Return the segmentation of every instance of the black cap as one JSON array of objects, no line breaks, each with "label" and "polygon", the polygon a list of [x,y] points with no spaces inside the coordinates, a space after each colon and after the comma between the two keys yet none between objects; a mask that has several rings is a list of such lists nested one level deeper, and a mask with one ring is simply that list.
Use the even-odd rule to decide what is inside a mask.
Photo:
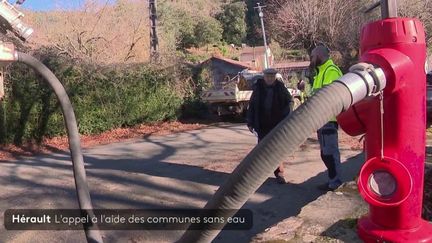
[{"label": "black cap", "polygon": [[268,68],[264,70],[263,73],[266,74],[277,74],[277,70],[273,68]]}]

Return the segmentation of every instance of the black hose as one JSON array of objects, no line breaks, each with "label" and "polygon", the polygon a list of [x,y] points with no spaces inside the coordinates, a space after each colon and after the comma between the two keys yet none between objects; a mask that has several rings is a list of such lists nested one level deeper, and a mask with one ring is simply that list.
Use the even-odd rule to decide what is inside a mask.
[{"label": "black hose", "polygon": [[[89,190],[87,182],[82,152],[81,153],[80,139],[76,120],[73,108],[68,96],[62,84],[57,78],[45,65],[35,58],[25,53],[18,52],[18,61],[28,65],[41,75],[53,90],[58,98],[64,117],[67,132],[69,141],[69,146],[71,153],[75,183],[78,199],[80,209],[85,210],[90,217],[94,216]],[[90,243],[98,243],[103,241],[99,231],[96,225],[92,225],[90,226],[85,226],[84,228],[87,240]]]},{"label": "black hose", "polygon": [[[209,202],[206,204],[205,209],[216,209],[218,213],[215,217],[228,217],[233,216],[233,212],[223,209],[240,209],[248,199],[265,181],[272,173],[282,160],[291,154],[314,132],[320,128],[332,118],[348,108],[351,104],[351,93],[345,85],[339,82],[334,82],[322,89],[313,96],[284,120],[261,142],[249,153],[232,173],[225,184],[221,186]],[[210,242],[218,235],[220,231],[215,224],[204,224],[205,229],[198,231],[188,229],[178,242],[195,242]]]}]

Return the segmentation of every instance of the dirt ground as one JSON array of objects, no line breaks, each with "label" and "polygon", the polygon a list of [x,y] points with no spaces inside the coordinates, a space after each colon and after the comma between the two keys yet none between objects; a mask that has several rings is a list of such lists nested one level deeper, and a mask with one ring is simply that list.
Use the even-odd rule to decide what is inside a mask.
[{"label": "dirt ground", "polygon": [[[199,129],[205,127],[206,125],[198,123],[184,123],[176,121],[174,122],[167,122],[151,124],[142,124],[137,126],[126,128],[119,128],[96,135],[81,135],[81,146],[85,148],[95,147],[94,146],[107,144],[124,141],[149,135],[166,135],[181,132]],[[21,146],[8,145],[0,148],[0,160],[12,159],[13,157],[22,156],[29,156],[46,153],[62,151],[66,151],[68,148],[68,141],[66,136],[61,137],[47,138],[46,137],[40,145],[30,142],[25,143]]]},{"label": "dirt ground", "polygon": [[[118,129],[95,136],[82,136],[87,172],[92,195],[96,208],[155,208],[166,207],[171,208],[192,207],[201,208],[216,190],[228,177],[231,172],[256,144],[256,138],[250,134],[244,124],[236,124],[222,123],[207,125],[197,123],[187,124],[175,122]],[[18,148],[12,146],[1,149],[3,158],[0,158],[0,182],[9,189],[0,193],[0,208],[5,209],[13,207],[24,208],[34,207],[41,208],[76,208],[76,200],[70,168],[67,140],[63,137],[44,140],[44,145],[40,147],[29,145]],[[313,133],[297,152],[285,161],[287,185],[279,186],[270,177],[244,207],[254,211],[254,229],[246,232],[223,232],[215,242],[250,242],[253,238],[273,225],[300,214],[305,206],[312,204],[320,208],[320,203],[313,204],[323,193],[315,188],[326,180],[325,168],[319,157],[319,148]],[[361,137],[351,137],[340,131],[340,144],[345,181],[354,180],[364,159],[361,155],[362,149]],[[57,242],[79,242],[83,240],[83,235],[76,236],[76,232],[6,232],[0,230],[0,242],[26,242],[31,239],[35,242],[41,242],[48,237]],[[171,242],[178,237],[181,232],[123,232],[104,232],[105,242]],[[426,178],[425,215],[431,215],[432,170]],[[428,159],[432,158],[432,149],[428,149]],[[351,198],[346,198],[346,203],[350,202]]]},{"label": "dirt ground", "polygon": [[[153,124],[143,124],[127,128],[119,128],[96,135],[81,135],[81,144],[82,148],[90,148],[95,146],[108,144],[126,141],[151,135],[164,135],[200,129],[207,127],[212,124],[199,122],[193,123],[184,123],[176,121],[174,122],[165,122]],[[0,160],[13,159],[14,157],[25,156],[31,156],[53,152],[66,151],[68,150],[68,141],[66,136],[60,136],[62,137],[45,138],[41,144],[27,142],[21,146],[7,145],[0,148]],[[361,137],[354,138],[344,133],[342,133],[339,139],[340,145],[349,147],[355,150],[362,150],[363,146],[362,147]]]},{"label": "dirt ground", "polygon": [[[232,171],[257,143],[257,138],[249,132],[244,124],[218,123],[209,125],[186,125],[182,132],[177,132],[167,125],[159,125],[151,135],[145,130],[138,136],[139,131],[117,133],[117,142],[101,145],[93,145],[102,139],[85,139],[83,151],[88,181],[95,208],[144,209],[202,208],[215,192],[229,177]],[[285,185],[277,185],[272,174],[243,207],[254,212],[254,227],[247,231],[223,231],[214,242],[250,242],[253,237],[272,225],[285,219],[299,214],[303,206],[317,199],[323,192],[316,187],[326,181],[325,167],[320,158],[316,134],[312,135],[297,152],[284,161],[286,177],[289,183]],[[66,147],[64,141],[61,147],[48,147],[52,152],[28,156],[16,156],[12,159],[0,160],[0,183],[8,188],[0,192],[0,209],[21,208],[76,208],[77,204],[69,154],[67,151],[54,151]],[[26,242],[30,239],[34,242],[45,242],[48,237],[54,242],[80,242],[84,241],[82,232],[70,231],[59,232],[43,231],[34,231],[14,232],[0,229],[0,242]],[[103,231],[105,242],[174,242],[183,232],[167,231],[161,232],[149,231]],[[361,165],[363,159],[357,155],[363,151],[352,149],[358,145],[357,138],[352,139],[341,133],[341,155],[343,162],[343,181],[353,180]],[[159,128],[168,126],[168,130]]]}]

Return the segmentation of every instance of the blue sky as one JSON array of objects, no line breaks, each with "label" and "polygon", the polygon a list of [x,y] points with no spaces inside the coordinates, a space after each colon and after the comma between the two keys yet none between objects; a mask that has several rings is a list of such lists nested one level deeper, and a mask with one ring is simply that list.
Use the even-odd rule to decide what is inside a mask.
[{"label": "blue sky", "polygon": [[[56,9],[66,9],[75,8],[79,7],[81,1],[73,0],[60,1],[54,0],[26,0],[22,6],[22,7],[33,10],[38,11],[46,11]],[[16,2],[13,0],[9,0],[10,4]]]},{"label": "blue sky", "polygon": [[[86,0],[26,0],[22,6],[24,8],[33,10],[38,11],[47,11],[57,9],[76,9],[80,7],[83,3]],[[15,3],[15,0],[9,0],[10,3]],[[100,0],[101,2],[105,2],[107,0]],[[110,0],[108,1],[110,2],[114,2],[116,1]]]}]

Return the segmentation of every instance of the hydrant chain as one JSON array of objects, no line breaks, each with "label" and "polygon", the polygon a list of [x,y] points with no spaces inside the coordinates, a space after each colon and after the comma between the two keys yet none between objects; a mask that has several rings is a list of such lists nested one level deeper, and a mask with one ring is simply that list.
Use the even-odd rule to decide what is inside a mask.
[{"label": "hydrant chain", "polygon": [[379,92],[380,108],[380,124],[381,128],[380,132],[381,146],[380,156],[381,154],[381,160],[384,160],[384,96],[383,91],[381,91]]}]

